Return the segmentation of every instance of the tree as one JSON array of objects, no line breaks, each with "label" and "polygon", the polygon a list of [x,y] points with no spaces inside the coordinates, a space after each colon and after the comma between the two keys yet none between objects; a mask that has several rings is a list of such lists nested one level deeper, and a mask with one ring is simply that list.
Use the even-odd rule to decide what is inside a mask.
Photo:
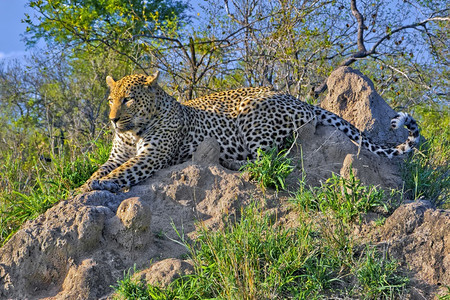
[{"label": "tree", "polygon": [[[244,52],[241,56],[244,63],[252,65],[244,72],[260,78],[251,80],[258,84],[269,82],[282,89],[288,88],[292,93],[306,94],[298,85],[313,86],[316,96],[326,89],[325,80],[330,71],[340,66],[358,65],[366,65],[368,61],[383,64],[403,78],[429,90],[432,85],[424,81],[423,73],[416,65],[425,66],[431,63],[439,68],[448,65],[448,55],[445,51],[448,32],[448,9],[445,1],[388,1],[373,1],[361,2],[354,0],[318,1],[299,1],[295,0],[271,2],[260,0],[223,0],[223,12],[233,22],[247,28],[242,48]],[[420,61],[413,58],[420,56]]]},{"label": "tree", "polygon": [[[40,13],[39,24],[33,24],[28,18],[30,42],[42,36],[51,42],[81,48],[98,49],[104,47],[113,50],[143,72],[153,68],[163,69],[168,87],[180,97],[189,99],[211,91],[243,85],[270,85],[306,99],[310,93],[316,97],[326,90],[326,79],[330,72],[337,67],[353,65],[361,69],[377,83],[384,94],[395,99],[395,105],[417,105],[425,101],[448,101],[448,49],[447,45],[449,8],[445,1],[399,0],[395,1],[319,0],[281,0],[277,1],[259,0],[210,0],[201,5],[201,17],[194,22],[185,22],[193,19],[186,15],[187,5],[179,1],[165,1],[166,7],[173,7],[174,15],[169,16],[163,8],[160,13],[149,12],[148,2],[98,0],[91,8],[91,1],[80,1],[75,3],[60,1],[30,1],[31,5]],[[153,5],[162,1],[150,1]]]},{"label": "tree", "polygon": [[[92,55],[78,56],[78,59],[70,58],[58,49],[52,49],[32,55],[27,61],[25,66],[17,61],[0,64],[0,102],[1,112],[0,119],[4,121],[4,128],[9,128],[0,132],[0,136],[7,135],[6,141],[20,141],[22,136],[27,139],[37,131],[41,137],[42,145],[48,144],[48,151],[53,152],[63,146],[66,140],[82,149],[83,144],[91,142],[104,132],[108,123],[107,112],[107,90],[104,78],[110,74],[120,77],[130,72],[129,66],[117,59],[117,54],[111,50],[96,56]],[[18,145],[7,145],[13,149]],[[17,138],[10,138],[12,133]]]},{"label": "tree", "polygon": [[139,0],[80,0],[76,1],[66,0],[29,0],[29,6],[35,10],[37,14],[36,18],[26,15],[24,21],[28,24],[26,38],[28,45],[34,45],[41,37],[49,44],[62,46],[78,51],[82,50],[91,52],[97,50],[113,49],[135,64],[140,66],[140,58],[146,47],[134,42],[134,37],[146,32],[157,32],[157,24],[175,20],[183,20],[187,19],[185,12],[189,7],[187,3],[181,0],[172,1],[164,0],[143,1]]},{"label": "tree", "polygon": [[[439,22],[444,21],[449,22],[450,18],[446,16],[449,10],[443,3],[435,2],[420,2],[415,5],[412,2],[404,1],[414,7],[421,11],[424,19],[412,18],[408,12],[406,16],[411,19],[407,21],[394,18],[390,18],[388,23],[377,20],[379,13],[383,12],[380,3],[370,3],[373,9],[365,8],[370,14],[370,19],[363,15],[357,7],[357,0],[350,0],[350,9],[357,23],[356,43],[357,49],[343,56],[345,59],[338,66],[348,66],[354,63],[358,60],[370,57],[374,59],[382,59],[383,56],[404,57],[407,50],[414,51],[414,41],[420,40],[420,35],[429,41],[420,43],[422,47],[425,44],[431,48],[427,54],[431,56],[435,55],[440,56],[443,54],[438,54],[437,49],[442,49],[445,45],[445,37],[441,34],[440,35],[433,34],[433,30],[439,33],[446,29]],[[387,66],[397,73],[412,81],[405,73],[391,65]],[[326,88],[326,82],[324,82],[313,91],[317,94],[323,92]],[[431,89],[425,82],[421,82],[425,88]],[[409,42],[404,43],[405,35]],[[413,52],[409,52],[410,57],[414,56]],[[370,21],[370,25],[366,25],[366,20]],[[366,48],[366,44],[371,44],[370,48]],[[405,7],[407,12],[412,7]],[[411,29],[418,31],[407,31]],[[402,42],[405,46],[401,46]]]},{"label": "tree", "polygon": [[86,0],[74,2],[67,0],[33,0],[28,3],[38,13],[37,22],[27,15],[24,22],[28,23],[27,34],[27,41],[29,45],[34,45],[38,39],[44,38],[46,42],[64,48],[75,50],[74,58],[84,52],[100,54],[104,50],[112,50],[119,54],[118,58],[129,62],[141,72],[148,73],[150,69],[157,68],[166,71],[166,76],[172,77],[173,89],[189,99],[193,97],[194,86],[198,86],[209,70],[219,67],[217,63],[211,63],[211,59],[220,47],[216,47],[214,42],[194,33],[185,37],[179,34],[182,28],[189,20],[185,12],[190,8],[186,2],[161,0],[151,1],[129,0],[108,0],[98,1]]}]

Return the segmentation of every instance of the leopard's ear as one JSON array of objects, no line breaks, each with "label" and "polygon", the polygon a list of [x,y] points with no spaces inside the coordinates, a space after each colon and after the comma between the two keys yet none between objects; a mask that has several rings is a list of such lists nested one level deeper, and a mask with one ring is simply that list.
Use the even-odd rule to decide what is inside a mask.
[{"label": "leopard's ear", "polygon": [[159,71],[156,71],[153,75],[147,76],[145,84],[149,86],[156,85],[158,77],[159,77]]},{"label": "leopard's ear", "polygon": [[107,76],[106,78],[106,82],[110,89],[113,89],[114,85],[115,87],[115,83],[114,79],[111,76]]}]

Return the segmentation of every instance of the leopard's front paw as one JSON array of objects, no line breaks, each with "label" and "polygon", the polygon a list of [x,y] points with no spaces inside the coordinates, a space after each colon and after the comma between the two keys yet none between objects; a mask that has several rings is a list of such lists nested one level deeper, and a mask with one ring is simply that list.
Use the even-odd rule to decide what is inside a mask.
[{"label": "leopard's front paw", "polygon": [[83,192],[87,192],[95,190],[107,190],[111,192],[116,193],[120,191],[121,189],[119,185],[112,180],[93,180],[89,182],[88,182],[84,185],[81,188]]},{"label": "leopard's front paw", "polygon": [[79,187],[75,190],[75,194],[86,193],[93,190],[91,188],[90,186],[91,180],[90,180],[86,182],[81,186]]}]

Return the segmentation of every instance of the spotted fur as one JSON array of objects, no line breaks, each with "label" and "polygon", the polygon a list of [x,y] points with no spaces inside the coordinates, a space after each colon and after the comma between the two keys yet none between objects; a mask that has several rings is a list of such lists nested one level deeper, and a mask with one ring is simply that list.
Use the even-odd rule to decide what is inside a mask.
[{"label": "spotted fur", "polygon": [[266,87],[254,88],[245,88],[217,93],[192,100],[182,104],[166,93],[157,83],[158,72],[154,76],[134,75],[127,76],[116,82],[109,75],[106,80],[111,90],[109,98],[110,108],[110,119],[115,132],[112,150],[109,159],[83,186],[83,190],[103,190],[117,191],[136,184],[151,176],[156,170],[188,160],[201,142],[208,137],[214,137],[220,145],[220,161],[227,166],[241,166],[249,159],[255,159],[258,147],[266,150],[272,147],[281,147],[287,138],[291,137],[305,123],[331,125],[343,132],[351,139],[373,153],[391,158],[409,152],[418,139],[419,133],[417,124],[408,114],[400,113],[392,121],[391,126],[396,129],[404,125],[409,129],[408,139],[403,143],[393,148],[380,146],[372,142],[349,122],[326,110],[303,102],[288,94],[278,92]]}]

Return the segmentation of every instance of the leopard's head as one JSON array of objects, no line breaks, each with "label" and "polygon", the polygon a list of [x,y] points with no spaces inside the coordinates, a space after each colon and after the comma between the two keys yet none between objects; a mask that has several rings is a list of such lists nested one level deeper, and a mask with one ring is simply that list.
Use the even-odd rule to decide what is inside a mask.
[{"label": "leopard's head", "polygon": [[129,130],[139,131],[139,129],[146,125],[156,112],[156,100],[157,94],[156,90],[160,88],[157,85],[157,79],[160,72],[156,72],[155,74],[148,76],[140,74],[126,76],[116,82],[111,76],[106,76],[106,82],[110,89],[109,101],[110,111],[109,118],[114,128],[120,132],[131,131]]}]

